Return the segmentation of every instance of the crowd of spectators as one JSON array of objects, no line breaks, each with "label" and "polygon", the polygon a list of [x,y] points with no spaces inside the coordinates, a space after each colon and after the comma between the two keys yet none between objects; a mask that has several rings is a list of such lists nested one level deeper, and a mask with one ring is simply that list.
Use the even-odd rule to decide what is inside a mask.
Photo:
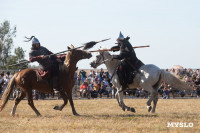
[{"label": "crowd of spectators", "polygon": [[87,74],[85,70],[81,70],[81,71],[76,73],[75,75],[75,79],[79,88],[80,93],[80,97],[95,98],[99,97],[100,99],[104,95],[108,97],[114,97],[115,91],[116,90],[112,88],[112,83],[110,81],[110,76],[108,72],[106,71],[105,73],[103,69],[100,69],[102,70],[96,72],[93,70],[89,70],[91,71]]},{"label": "crowd of spectators", "polygon": [[179,96],[184,97],[186,95],[190,95],[192,97],[199,97],[200,93],[200,70],[198,69],[167,69],[165,70],[173,74],[179,78],[181,79],[188,84],[190,88],[188,90],[184,90],[180,91],[179,88],[174,88],[170,86],[170,85],[163,82],[159,89],[160,94],[163,96],[163,99],[169,99],[170,97],[170,93],[172,93],[172,96],[175,97],[175,95],[181,95]]},{"label": "crowd of spectators", "polygon": [[[0,74],[0,100],[2,96],[4,91],[5,90],[7,86],[9,81],[15,73],[15,71],[11,72],[9,71],[5,72],[3,70]],[[33,97],[35,100],[49,98],[53,98],[55,93],[47,94],[39,92],[35,90],[33,92]],[[15,98],[19,95],[21,91],[19,87],[17,86],[16,86],[13,91],[11,95],[10,94],[10,98]]]},{"label": "crowd of spectators", "polygon": [[[110,76],[107,71],[105,73],[103,69],[102,69],[98,72],[93,71],[95,70],[91,70],[89,74],[86,73],[86,71],[82,70],[78,73],[77,72],[75,76],[75,80],[77,80],[78,84],[79,87],[80,85],[80,97],[86,97],[89,95],[93,98],[97,97],[99,95],[100,99],[102,96],[102,94],[113,97],[116,91],[110,82]],[[170,99],[170,93],[174,99],[175,96],[179,96],[184,97],[185,95],[193,97],[199,97],[200,93],[200,70],[198,69],[167,69],[165,70],[173,74],[188,84],[190,88],[187,90],[180,90],[179,88],[175,88],[171,87],[168,83],[162,82],[161,86],[160,86],[158,91],[161,96],[165,99]],[[127,93],[130,97],[131,94],[136,97],[140,97],[147,98],[150,94],[142,88],[136,88],[134,89],[132,88],[127,90],[124,94],[126,97]]]},{"label": "crowd of spectators", "polygon": [[9,81],[12,77],[14,73],[10,73],[9,71],[5,72],[1,72],[0,75],[0,99],[4,91],[7,86]]},{"label": "crowd of spectators", "polygon": [[[77,92],[73,96],[81,98],[103,98],[101,97],[114,98],[115,96],[116,90],[115,88],[110,81],[111,76],[109,74],[106,70],[101,69],[97,71],[91,70],[88,72],[84,71],[86,70],[81,70],[76,72],[74,77],[75,83],[74,91]],[[177,76],[181,79],[190,84],[190,89],[180,91],[179,88],[174,88],[162,81],[162,85],[161,85],[158,90],[159,94],[164,98],[162,99],[170,99],[170,93],[172,97],[179,96],[184,97],[185,95],[193,97],[199,97],[200,93],[200,71],[199,69],[193,70],[195,69],[167,69],[165,70]],[[9,81],[12,77],[14,73],[10,73],[9,71],[7,72],[1,72],[0,75],[0,99]],[[149,96],[148,92],[141,88],[136,88],[134,89],[132,88],[127,90],[124,94],[126,96],[130,96],[147,98]],[[34,90],[33,94],[35,99],[54,98],[55,93],[51,94],[45,94]],[[16,88],[13,93],[12,97],[14,98],[20,93],[20,89]]]}]

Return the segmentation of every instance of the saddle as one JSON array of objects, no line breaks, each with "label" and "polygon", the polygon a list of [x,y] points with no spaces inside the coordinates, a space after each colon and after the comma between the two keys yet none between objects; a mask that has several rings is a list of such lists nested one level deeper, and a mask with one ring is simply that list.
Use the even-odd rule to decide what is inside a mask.
[{"label": "saddle", "polygon": [[47,82],[52,89],[55,88],[59,90],[61,88],[60,83],[61,74],[64,69],[63,65],[64,67],[63,63],[59,63],[58,67],[59,65],[58,73],[56,75],[58,76],[55,76],[53,75],[51,70],[43,71],[45,70],[40,69],[36,69],[36,74],[38,83],[39,82]]},{"label": "saddle", "polygon": [[[133,83],[133,80],[138,73],[140,73],[139,68],[145,64],[139,60],[137,60],[133,65],[131,62],[124,60],[122,60],[117,69],[117,74],[121,76],[118,77],[122,79],[120,80],[124,80],[120,82],[127,82],[125,83],[129,84]],[[124,74],[119,74],[122,73]]]},{"label": "saddle", "polygon": [[49,78],[50,76],[51,78],[51,72],[47,70],[48,71],[45,71],[41,69],[38,69],[36,70],[37,74],[37,81],[44,79],[44,80]]}]

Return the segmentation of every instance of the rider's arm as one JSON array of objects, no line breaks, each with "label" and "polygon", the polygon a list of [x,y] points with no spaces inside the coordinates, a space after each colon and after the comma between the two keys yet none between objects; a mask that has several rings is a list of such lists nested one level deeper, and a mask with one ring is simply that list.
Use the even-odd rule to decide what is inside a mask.
[{"label": "rider's arm", "polygon": [[118,55],[113,55],[113,59],[116,59],[121,60],[130,56],[130,54],[128,53],[121,53]]},{"label": "rider's arm", "polygon": [[111,49],[113,52],[118,51],[120,50],[120,46],[114,46],[112,47],[111,48]]},{"label": "rider's arm", "polygon": [[130,56],[130,53],[125,50],[126,47],[123,43],[120,48],[120,52],[121,51],[119,55],[113,55],[113,59],[116,59],[121,60]]},{"label": "rider's arm", "polygon": [[42,59],[42,57],[40,56],[38,56],[37,52],[33,51],[32,50],[29,54],[29,61],[32,62],[37,61],[41,61]]},{"label": "rider's arm", "polygon": [[37,61],[41,61],[43,58],[40,56],[35,56],[37,57],[33,57],[29,58],[29,61],[32,62]]}]

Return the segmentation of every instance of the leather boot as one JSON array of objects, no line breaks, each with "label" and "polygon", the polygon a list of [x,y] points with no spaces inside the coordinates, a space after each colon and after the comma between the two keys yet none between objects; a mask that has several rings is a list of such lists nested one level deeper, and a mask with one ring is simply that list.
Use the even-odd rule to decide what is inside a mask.
[{"label": "leather boot", "polygon": [[61,89],[58,76],[57,76],[53,78],[53,86],[55,90],[56,88],[56,91],[61,91]]},{"label": "leather boot", "polygon": [[121,85],[121,87],[119,91],[120,92],[121,92],[127,89],[128,88],[127,83],[125,80],[125,75],[124,77],[123,72],[119,72],[118,74],[118,78]]}]

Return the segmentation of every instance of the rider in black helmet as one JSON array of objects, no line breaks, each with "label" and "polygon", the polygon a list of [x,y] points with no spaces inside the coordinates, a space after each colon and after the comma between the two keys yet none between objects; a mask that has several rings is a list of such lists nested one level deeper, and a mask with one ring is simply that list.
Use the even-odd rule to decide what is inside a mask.
[{"label": "rider in black helmet", "polygon": [[49,55],[54,54],[46,48],[40,45],[40,43],[38,39],[33,36],[31,38],[27,38],[30,40],[28,41],[32,40],[32,44],[31,51],[29,53],[29,58],[30,62],[38,61],[37,62],[39,63],[40,67],[40,69],[45,73],[43,74],[47,73],[47,74],[42,76],[42,79],[46,80],[47,79],[50,83],[49,79],[54,78],[54,80],[57,82],[54,82],[57,90],[59,90],[60,89],[59,84],[59,79],[58,81],[59,73],[59,62],[61,62],[61,61],[56,55],[48,56]]},{"label": "rider in black helmet", "polygon": [[116,51],[113,49],[120,49],[120,54],[118,55],[113,55],[113,59],[117,59],[122,61],[121,62],[118,69],[118,75],[120,82],[120,83],[122,86],[122,90],[126,90],[124,89],[128,88],[128,84],[132,83],[133,81],[133,72],[136,71],[138,72],[139,67],[144,64],[136,57],[136,54],[132,46],[129,41],[130,37],[128,37],[124,38],[124,37],[120,31],[119,37],[117,38],[117,42],[118,46],[116,46],[112,47],[113,51]]}]

